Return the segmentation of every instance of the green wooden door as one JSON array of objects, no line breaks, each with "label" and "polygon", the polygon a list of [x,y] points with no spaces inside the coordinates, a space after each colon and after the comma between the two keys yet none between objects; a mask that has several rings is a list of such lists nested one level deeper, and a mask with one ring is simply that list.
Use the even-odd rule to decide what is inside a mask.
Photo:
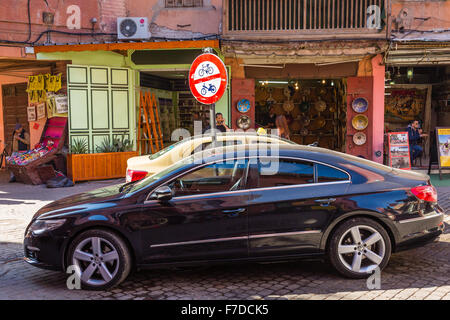
[{"label": "green wooden door", "polygon": [[77,139],[81,139],[87,141],[89,152],[92,153],[99,152],[99,146],[105,140],[110,142],[114,138],[123,136],[128,139],[134,140],[135,119],[134,112],[134,103],[129,69],[125,68],[115,68],[96,66],[68,65],[67,70],[69,113],[69,140],[71,144]]}]

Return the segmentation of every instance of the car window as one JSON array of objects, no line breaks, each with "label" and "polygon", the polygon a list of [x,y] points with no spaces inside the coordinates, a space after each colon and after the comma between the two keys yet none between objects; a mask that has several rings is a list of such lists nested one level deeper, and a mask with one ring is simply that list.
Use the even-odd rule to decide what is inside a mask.
[{"label": "car window", "polygon": [[[219,147],[236,145],[240,145],[242,144],[242,140],[232,139],[230,140],[222,140],[216,141],[215,147]],[[212,143],[209,141],[201,144],[192,151],[191,155],[195,153],[200,152],[204,150],[208,149],[212,147]]]},{"label": "car window", "polygon": [[247,166],[247,160],[228,160],[228,161],[216,163],[204,166],[172,181],[168,184],[174,192],[174,196],[183,196],[203,194],[238,190],[245,175],[245,171]]},{"label": "car window", "polygon": [[317,182],[321,183],[322,182],[330,182],[341,181],[345,181],[349,180],[349,175],[344,172],[340,170],[333,168],[332,167],[320,164],[317,164]]},{"label": "car window", "polygon": [[314,167],[312,163],[304,161],[287,159],[277,159],[265,160],[263,159],[258,162],[258,178],[257,187],[260,188],[272,187],[303,184],[314,183]]}]

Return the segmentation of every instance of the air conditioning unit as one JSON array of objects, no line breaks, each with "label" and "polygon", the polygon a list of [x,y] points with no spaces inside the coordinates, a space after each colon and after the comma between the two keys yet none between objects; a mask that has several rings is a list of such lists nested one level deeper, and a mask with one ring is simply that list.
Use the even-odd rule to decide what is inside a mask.
[{"label": "air conditioning unit", "polygon": [[152,36],[148,28],[148,21],[147,17],[118,17],[117,20],[117,29],[118,39],[148,39]]}]

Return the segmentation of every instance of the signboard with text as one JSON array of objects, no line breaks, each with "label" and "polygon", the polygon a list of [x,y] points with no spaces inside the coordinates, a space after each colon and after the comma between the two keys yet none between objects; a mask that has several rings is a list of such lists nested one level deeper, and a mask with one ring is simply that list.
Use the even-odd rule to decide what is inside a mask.
[{"label": "signboard with text", "polygon": [[394,168],[409,170],[411,169],[410,155],[409,144],[409,138],[407,132],[392,132],[388,133],[389,151],[389,165]]},{"label": "signboard with text", "polygon": [[445,128],[439,127],[435,129],[437,130],[436,131],[437,149],[439,166],[440,168],[445,167],[450,167],[450,128]]}]

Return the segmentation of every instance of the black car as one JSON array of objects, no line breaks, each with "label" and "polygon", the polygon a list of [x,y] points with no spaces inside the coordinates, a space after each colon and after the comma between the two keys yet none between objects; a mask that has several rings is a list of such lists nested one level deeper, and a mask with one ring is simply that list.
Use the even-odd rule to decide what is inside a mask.
[{"label": "black car", "polygon": [[367,277],[376,268],[385,268],[392,252],[433,240],[442,233],[444,213],[437,203],[437,194],[426,175],[395,169],[364,159],[316,147],[279,145],[276,150],[259,150],[260,146],[240,146],[235,149],[219,148],[195,154],[157,174],[136,182],[99,189],[53,202],[38,211],[27,228],[24,241],[25,260],[35,266],[63,271],[72,265],[78,267],[82,287],[90,289],[105,289],[118,284],[127,277],[131,269],[152,268],[245,261],[285,260],[306,257],[328,257],[332,265],[344,276],[355,278]]}]

